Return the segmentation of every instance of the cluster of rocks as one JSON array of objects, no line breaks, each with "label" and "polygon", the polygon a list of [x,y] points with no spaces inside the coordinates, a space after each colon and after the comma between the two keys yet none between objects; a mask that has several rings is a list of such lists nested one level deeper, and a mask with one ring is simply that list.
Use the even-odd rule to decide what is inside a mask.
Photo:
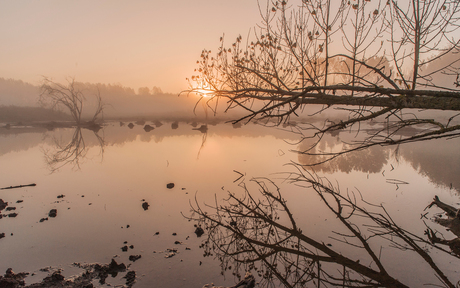
[{"label": "cluster of rocks", "polygon": [[[16,210],[16,207],[10,206],[8,206],[8,202],[3,201],[3,199],[0,199],[0,219],[2,219],[4,217],[14,218],[15,217],[19,214],[15,212],[10,212]],[[5,212],[9,212],[11,213],[3,214],[1,213],[3,209]],[[21,203],[23,201],[19,199],[17,203]]]},{"label": "cluster of rocks", "polygon": [[[139,120],[134,122],[134,123],[130,122],[127,126],[129,129],[133,129],[136,125],[143,126],[143,128],[145,132],[149,132],[155,129],[155,127],[161,127],[163,124],[159,121],[154,121],[153,126],[149,124],[144,124],[147,123],[143,120]],[[202,125],[198,128],[196,128],[198,124],[196,122],[192,122],[192,127],[194,127],[193,130],[197,130],[205,134],[208,130],[208,126],[206,125]],[[175,130],[179,128],[179,121],[175,121],[171,123],[171,129]],[[124,126],[125,124],[124,122],[120,122],[120,127]]]},{"label": "cluster of rocks", "polygon": [[[18,288],[22,287],[29,288],[59,287],[74,288],[90,288],[94,287],[93,280],[97,279],[100,285],[104,285],[109,275],[114,278],[120,273],[126,272],[127,266],[122,263],[118,264],[113,258],[109,264],[101,264],[97,263],[91,264],[86,264],[74,263],[74,266],[86,270],[79,275],[66,279],[62,274],[61,270],[54,271],[44,278],[41,282],[28,285],[25,284],[25,279],[30,273],[14,273],[10,267],[7,271],[4,276],[0,276],[0,287],[5,288]],[[122,278],[126,279],[125,285],[116,287],[132,287],[136,280],[136,275],[135,271],[128,271]]]},{"label": "cluster of rocks", "polygon": [[[106,278],[110,275],[115,278],[119,272],[126,272],[127,268],[124,263],[118,264],[113,258],[110,264],[81,264],[75,263],[74,265],[85,270],[81,275],[72,277],[67,279],[61,274],[61,270],[50,272],[47,269],[48,275],[39,283],[31,284],[26,287],[25,279],[29,273],[14,273],[11,268],[7,270],[4,276],[0,276],[0,288],[4,288],[29,287],[33,288],[40,287],[71,287],[86,288],[93,287],[92,283],[94,279],[99,279],[100,284],[105,284]],[[0,199],[0,218],[6,216],[15,218],[18,214],[10,211],[16,211],[16,207],[9,206],[8,203]],[[123,278],[126,279],[126,287],[130,287],[136,282],[136,275],[135,271],[128,271]],[[164,258],[169,258],[173,257],[179,253],[179,249],[175,248],[169,248],[159,253],[164,253]],[[40,219],[39,222],[47,221],[51,218],[57,217],[58,209],[54,208],[49,210],[46,217]],[[126,240],[120,250],[124,252],[134,249],[134,245],[129,245]],[[128,257],[129,261],[135,262],[142,258],[142,255],[133,254]],[[199,238],[204,234],[204,230],[195,224],[195,233]],[[144,211],[149,210],[150,204],[143,198],[141,206]],[[173,189],[176,185],[173,183],[166,183],[166,189]],[[58,203],[62,202],[65,195],[57,195],[58,201],[53,203]],[[181,245],[184,243],[178,240],[174,241],[174,245]],[[12,212],[8,214],[1,214],[2,210]],[[0,233],[0,239],[5,237],[5,233]],[[17,203],[22,203],[24,200],[18,200]],[[191,250],[188,246],[184,250]],[[155,236],[161,233],[156,231]],[[173,233],[172,236],[177,236],[177,233]],[[131,225],[126,225],[127,229]],[[186,239],[188,241],[189,235]]]}]

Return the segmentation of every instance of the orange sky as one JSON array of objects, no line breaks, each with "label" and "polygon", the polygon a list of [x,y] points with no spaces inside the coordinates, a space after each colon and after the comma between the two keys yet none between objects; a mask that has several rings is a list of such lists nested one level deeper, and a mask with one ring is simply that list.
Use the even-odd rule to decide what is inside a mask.
[{"label": "orange sky", "polygon": [[81,0],[77,1],[63,0],[44,0],[36,1],[14,0],[15,1],[0,1],[0,77],[18,79],[35,84],[39,84],[42,76],[52,77],[55,81],[63,81],[65,77],[75,77],[76,81],[112,84],[116,83],[136,89],[145,86],[151,88],[155,86],[159,87],[165,92],[175,93],[187,88],[186,77],[193,75],[196,61],[204,48],[214,50],[219,46],[219,38],[224,33],[229,44],[240,34],[244,37],[260,20],[257,0],[134,0]]}]

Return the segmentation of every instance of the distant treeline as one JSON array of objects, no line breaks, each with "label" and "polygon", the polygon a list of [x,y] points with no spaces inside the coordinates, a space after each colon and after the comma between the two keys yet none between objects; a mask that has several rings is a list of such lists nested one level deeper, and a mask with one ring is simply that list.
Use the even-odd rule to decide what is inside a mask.
[{"label": "distant treeline", "polygon": [[[86,100],[84,104],[82,118],[91,119],[97,106],[96,95],[100,95],[104,105],[103,120],[142,119],[212,119],[229,120],[237,117],[234,115],[241,113],[234,109],[224,113],[225,105],[220,105],[218,113],[214,113],[216,108],[215,104],[208,106],[205,99],[199,102],[199,97],[193,94],[184,94],[180,95],[169,93],[165,93],[158,87],[141,87],[136,91],[132,88],[116,84],[89,83],[77,82],[78,88],[82,91],[85,96]],[[41,107],[39,102],[40,84],[35,85],[19,80],[0,78],[0,106]],[[23,118],[31,119],[33,114],[33,119],[45,119],[59,117],[63,115],[49,112],[51,110],[42,110],[38,109],[29,116],[22,113],[22,120],[10,120],[13,119],[19,119],[20,114],[13,112],[16,108],[11,108],[10,113],[1,115],[0,121],[5,121],[4,119],[11,119],[6,121],[30,121]],[[41,111],[49,111],[39,117]],[[69,83],[59,83],[65,86]]]},{"label": "distant treeline", "polygon": [[39,91],[39,87],[19,80],[0,78],[0,105],[4,106],[8,106],[12,105],[17,106],[26,106],[30,107],[33,106],[39,106],[38,101]]},{"label": "distant treeline", "polygon": [[72,119],[69,114],[60,111],[56,111],[49,109],[41,107],[29,107],[9,106],[5,106],[1,105],[0,108],[0,123],[14,123],[23,122],[21,123],[44,121],[67,121]]},{"label": "distant treeline", "polygon": [[[137,92],[132,88],[123,86],[119,84],[86,83],[78,82],[79,89],[84,93],[86,100],[83,111],[83,117],[91,117],[96,104],[94,95],[99,94],[105,106],[104,113],[104,119],[127,117],[147,117],[151,116],[166,117],[195,117],[194,108],[199,98],[195,96],[188,97],[185,95],[179,96],[175,94],[167,93],[162,92],[160,88],[156,87],[151,88],[145,87],[139,88]],[[40,86],[24,82],[19,80],[0,78],[0,106],[40,107],[39,98],[40,90]],[[195,112],[202,115],[212,115],[212,111],[205,111],[201,104]],[[14,114],[8,113],[9,117]],[[1,115],[3,120],[5,115]],[[60,83],[65,85],[68,83]]]},{"label": "distant treeline", "polygon": [[[34,85],[20,80],[0,78],[0,105],[9,106],[9,105],[20,106],[39,106],[39,102],[38,102],[40,90],[40,85]],[[161,88],[154,86],[153,88],[143,87],[139,88],[137,93],[133,88],[125,87],[120,84],[84,83],[80,82],[79,84],[81,88],[89,98],[94,93],[98,90],[103,98],[108,101],[112,98],[116,99],[121,98],[130,98],[138,96],[178,96],[168,93],[163,93]],[[61,83],[65,85],[67,83]]]}]

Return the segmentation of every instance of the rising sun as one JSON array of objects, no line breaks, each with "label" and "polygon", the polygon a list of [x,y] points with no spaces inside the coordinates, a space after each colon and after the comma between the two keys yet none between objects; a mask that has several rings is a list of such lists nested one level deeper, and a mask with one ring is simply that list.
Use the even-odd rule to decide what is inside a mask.
[{"label": "rising sun", "polygon": [[212,89],[208,87],[204,86],[199,86],[201,87],[196,87],[194,90],[194,92],[200,96],[205,97],[211,97],[212,95],[215,91]]}]

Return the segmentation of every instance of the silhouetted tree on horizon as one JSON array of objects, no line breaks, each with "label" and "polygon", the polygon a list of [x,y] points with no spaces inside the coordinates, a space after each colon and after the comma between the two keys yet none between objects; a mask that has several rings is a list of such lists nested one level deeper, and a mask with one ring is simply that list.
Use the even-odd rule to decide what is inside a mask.
[{"label": "silhouetted tree on horizon", "polygon": [[49,106],[53,109],[63,109],[68,111],[71,115],[77,127],[99,130],[101,128],[96,123],[103,114],[104,106],[99,92],[95,95],[96,101],[96,106],[93,116],[88,121],[84,121],[83,116],[83,109],[85,105],[86,98],[83,92],[83,87],[73,79],[69,79],[67,85],[64,85],[53,81],[45,77],[40,88],[39,102],[45,106]]}]

